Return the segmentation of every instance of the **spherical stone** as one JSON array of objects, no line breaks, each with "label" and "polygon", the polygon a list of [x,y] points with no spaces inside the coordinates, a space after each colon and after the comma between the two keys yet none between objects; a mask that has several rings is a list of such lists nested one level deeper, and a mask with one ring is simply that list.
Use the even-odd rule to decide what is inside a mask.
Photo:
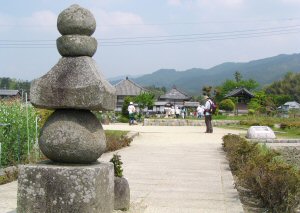
[{"label": "spherical stone", "polygon": [[94,114],[89,111],[85,110],[61,109],[55,111],[49,118],[42,129],[39,141],[40,148],[44,155],[53,161],[65,163],[88,163],[95,162],[102,154],[106,148],[106,144],[104,131],[100,123]]},{"label": "spherical stone", "polygon": [[57,43],[57,47],[60,54],[61,55],[65,57],[73,57],[84,56],[88,56],[92,57],[95,53],[97,49],[97,40],[94,38],[89,36],[81,35],[66,35],[59,37],[56,42]]},{"label": "spherical stone", "polygon": [[73,4],[75,5],[72,5],[68,8],[62,11],[59,15],[57,21],[57,27],[59,32],[63,35],[68,35],[75,34],[91,36],[95,31],[96,27],[96,21],[92,13],[88,10],[79,6],[80,5]]}]

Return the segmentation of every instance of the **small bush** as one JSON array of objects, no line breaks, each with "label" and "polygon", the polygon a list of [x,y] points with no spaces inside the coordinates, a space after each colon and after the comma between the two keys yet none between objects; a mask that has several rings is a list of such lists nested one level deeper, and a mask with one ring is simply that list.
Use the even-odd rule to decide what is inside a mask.
[{"label": "small bush", "polygon": [[123,123],[129,123],[129,118],[125,116],[121,115],[123,116],[118,117],[117,120],[118,122]]},{"label": "small bush", "polygon": [[235,106],[234,102],[230,99],[225,99],[221,101],[219,105],[219,108],[222,110],[229,111],[233,111],[235,107]]},{"label": "small bush", "polygon": [[255,114],[255,110],[253,109],[249,109],[248,111],[248,115],[252,116],[253,115]]},{"label": "small bush", "polygon": [[228,135],[223,137],[223,146],[229,161],[229,163],[233,173],[238,177],[239,183],[243,185],[243,187],[250,189],[253,195],[255,195],[260,198],[265,206],[275,213],[292,212],[299,205],[300,181],[300,174],[299,169],[285,162],[281,157],[279,153],[264,146],[254,143],[247,142],[246,140],[236,135]]},{"label": "small bush", "polygon": [[15,171],[5,171],[4,175],[2,176],[0,176],[0,185],[8,183],[13,181],[17,179],[18,175],[18,170],[13,170]]},{"label": "small bush", "polygon": [[106,140],[106,150],[107,152],[112,151],[118,150],[124,147],[125,147],[129,146],[132,140],[132,139],[127,137],[127,131],[108,130],[105,130]]},{"label": "small bush", "polygon": [[115,177],[123,177],[123,173],[122,164],[123,164],[121,160],[121,156],[117,154],[114,154],[112,159],[109,161],[113,163],[114,167],[114,173]]}]

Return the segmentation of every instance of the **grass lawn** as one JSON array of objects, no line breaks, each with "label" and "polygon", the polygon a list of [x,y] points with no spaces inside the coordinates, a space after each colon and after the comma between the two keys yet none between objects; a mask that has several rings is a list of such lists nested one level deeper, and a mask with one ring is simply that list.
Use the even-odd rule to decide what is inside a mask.
[{"label": "grass lawn", "polygon": [[[276,137],[279,139],[300,139],[300,129],[298,128],[288,128],[283,130],[278,128],[271,127],[271,128],[275,133]],[[225,126],[219,126],[220,128],[229,129],[239,130],[243,130],[247,131],[250,126],[244,125],[227,125]],[[246,132],[245,134],[241,134],[239,135],[244,137],[246,136]]]}]

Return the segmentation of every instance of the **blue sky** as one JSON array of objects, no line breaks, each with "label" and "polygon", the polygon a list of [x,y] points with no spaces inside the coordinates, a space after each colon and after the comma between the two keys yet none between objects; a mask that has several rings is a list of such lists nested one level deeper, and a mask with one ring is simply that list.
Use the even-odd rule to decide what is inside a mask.
[{"label": "blue sky", "polygon": [[56,64],[60,57],[55,45],[55,40],[60,36],[56,28],[56,20],[59,13],[72,4],[78,4],[92,11],[97,21],[97,29],[93,36],[98,39],[98,49],[94,57],[102,73],[108,78],[123,75],[137,75],[151,73],[162,68],[173,68],[180,71],[192,68],[209,68],[224,62],[244,62],[283,54],[300,53],[300,0],[154,0],[150,1],[132,0],[84,0],[80,1],[58,0],[1,0],[0,15],[0,77],[10,77],[25,80],[31,80],[39,77],[46,73]]}]

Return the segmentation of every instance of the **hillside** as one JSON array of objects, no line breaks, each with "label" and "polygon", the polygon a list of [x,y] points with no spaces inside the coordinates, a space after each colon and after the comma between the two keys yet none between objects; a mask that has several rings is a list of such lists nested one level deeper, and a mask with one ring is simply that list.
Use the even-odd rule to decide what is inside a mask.
[{"label": "hillside", "polygon": [[199,94],[203,86],[208,85],[214,86],[219,85],[227,79],[233,79],[234,72],[239,71],[245,80],[251,78],[259,82],[261,86],[269,84],[280,79],[288,72],[300,72],[300,54],[284,55],[284,54],[273,57],[252,61],[245,63],[237,63],[229,62],[218,65],[209,69],[205,69],[195,68],[184,71],[177,71],[173,69],[162,69],[152,73],[131,79],[142,86],[149,86],[154,85],[159,87],[164,86],[169,89],[174,85],[191,94]]}]

